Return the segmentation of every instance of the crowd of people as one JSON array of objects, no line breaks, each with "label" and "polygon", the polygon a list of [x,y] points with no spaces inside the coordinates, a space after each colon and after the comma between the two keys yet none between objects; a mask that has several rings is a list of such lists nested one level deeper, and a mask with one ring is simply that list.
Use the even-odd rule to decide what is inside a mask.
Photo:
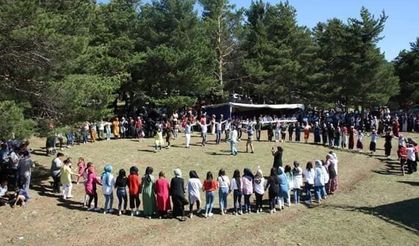
[{"label": "crowd of people", "polygon": [[[297,204],[303,201],[311,206],[314,199],[318,204],[329,195],[334,194],[338,188],[338,160],[336,154],[330,151],[324,160],[309,161],[303,169],[296,160],[292,165],[282,165],[282,157],[277,157],[276,152],[272,167],[268,176],[264,176],[260,166],[253,172],[249,168],[245,168],[242,173],[237,168],[230,178],[226,173],[224,169],[220,169],[217,176],[209,170],[202,180],[195,170],[190,170],[187,182],[182,175],[182,171],[178,168],[173,171],[174,176],[169,182],[164,172],[160,171],[157,178],[153,176],[154,171],[152,167],[146,167],[142,176],[139,173],[139,168],[135,166],[130,167],[128,175],[126,169],[120,169],[115,176],[112,164],[105,165],[102,173],[98,175],[94,164],[81,157],[77,163],[77,171],[72,171],[70,158],[65,158],[64,154],[58,153],[51,166],[51,173],[54,181],[53,188],[54,192],[60,193],[64,200],[72,199],[72,175],[76,176],[77,185],[80,181],[84,184],[85,197],[84,204],[88,211],[100,211],[104,213],[130,214],[132,217],[141,215],[147,218],[157,217],[159,218],[172,216],[182,221],[186,219],[185,206],[189,207],[188,214],[191,219],[194,215],[201,215],[206,218],[214,216],[214,197],[218,190],[219,204],[219,214],[224,215],[230,212],[235,215],[265,212],[274,213],[293,203]],[[103,207],[99,209],[97,186],[102,186],[103,202]],[[115,193],[118,200],[118,205],[115,211],[113,204]],[[233,196],[233,205],[229,207],[227,201],[229,196]],[[201,192],[205,193],[205,205],[202,206]],[[268,204],[265,210],[263,198],[267,196]],[[141,203],[143,208],[140,213]],[[256,201],[252,204],[252,199]]]},{"label": "crowd of people", "polygon": [[29,145],[28,141],[21,142],[19,141],[0,141],[1,148],[0,151],[0,205],[10,204],[13,208],[17,205],[24,206],[29,199],[29,190],[31,182],[32,170],[35,166],[35,164],[31,159]]}]

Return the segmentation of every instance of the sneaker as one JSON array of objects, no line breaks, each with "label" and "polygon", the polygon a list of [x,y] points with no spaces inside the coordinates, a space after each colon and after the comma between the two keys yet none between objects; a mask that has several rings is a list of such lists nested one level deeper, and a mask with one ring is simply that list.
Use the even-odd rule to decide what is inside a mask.
[{"label": "sneaker", "polygon": [[107,214],[107,213],[106,209],[104,212],[103,210],[103,214]]},{"label": "sneaker", "polygon": [[95,209],[90,207],[89,207],[88,206],[87,211],[93,211]]},{"label": "sneaker", "polygon": [[96,212],[98,212],[102,209],[98,208],[94,208],[95,213]]},{"label": "sneaker", "polygon": [[274,210],[270,210],[270,214],[273,214],[274,212]]},{"label": "sneaker", "polygon": [[243,213],[240,209],[239,214],[240,215],[244,214]]},{"label": "sneaker", "polygon": [[199,209],[197,212],[197,214],[200,214],[202,211],[202,209]]},{"label": "sneaker", "polygon": [[204,216],[206,219],[208,216],[208,214],[206,212]]},{"label": "sneaker", "polygon": [[193,215],[192,211],[189,215],[189,219],[190,217],[192,220]]},{"label": "sneaker", "polygon": [[134,216],[134,211],[131,211],[131,216]]},{"label": "sneaker", "polygon": [[213,216],[213,213],[209,213],[208,216],[211,217]]},{"label": "sneaker", "polygon": [[113,212],[114,214],[114,209],[109,209],[108,212],[112,214]]},{"label": "sneaker", "polygon": [[118,216],[121,216],[122,213],[119,209]]},{"label": "sneaker", "polygon": [[221,211],[221,215],[225,215],[225,212],[223,211]]}]

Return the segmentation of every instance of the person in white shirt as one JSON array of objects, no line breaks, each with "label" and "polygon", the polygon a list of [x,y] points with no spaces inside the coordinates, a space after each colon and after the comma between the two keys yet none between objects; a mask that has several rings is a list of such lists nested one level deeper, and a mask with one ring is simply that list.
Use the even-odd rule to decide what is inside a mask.
[{"label": "person in white shirt", "polygon": [[227,211],[227,197],[229,193],[230,185],[230,180],[228,176],[226,176],[225,171],[224,169],[220,169],[218,175],[217,182],[218,180],[219,194],[219,201],[221,213],[221,215],[224,215]]},{"label": "person in white shirt", "polygon": [[231,154],[232,155],[236,156],[238,152],[236,147],[237,143],[238,133],[235,126],[232,126],[232,130],[230,132],[229,138]]},{"label": "person in white shirt", "polygon": [[266,181],[261,170],[260,171],[260,167],[258,167],[258,171],[257,169],[253,182],[254,180],[254,190],[256,198],[256,213],[262,212],[262,201],[265,190],[266,185]]},{"label": "person in white shirt", "polygon": [[304,183],[305,187],[306,198],[306,202],[311,205],[312,201],[312,197],[311,190],[313,188],[314,182],[314,178],[315,174],[313,166],[313,162],[309,161],[306,166],[306,168],[303,172]]},{"label": "person in white shirt", "polygon": [[197,210],[198,215],[201,211],[200,206],[201,201],[200,198],[200,191],[202,188],[202,183],[199,178],[195,170],[191,170],[189,173],[188,189],[189,203],[190,214],[190,218],[192,218],[193,214],[193,206],[196,202]]},{"label": "person in white shirt", "polygon": [[409,143],[407,147],[407,162],[408,170],[410,174],[417,171],[417,166],[416,153],[417,151],[414,145],[410,143]]}]

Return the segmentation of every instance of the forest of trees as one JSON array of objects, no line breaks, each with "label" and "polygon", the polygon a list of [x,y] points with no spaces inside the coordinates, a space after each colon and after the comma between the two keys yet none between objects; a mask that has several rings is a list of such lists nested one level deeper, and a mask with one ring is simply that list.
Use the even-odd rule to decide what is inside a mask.
[{"label": "forest of trees", "polygon": [[112,0],[106,4],[98,4],[92,0],[0,0],[0,135],[5,138],[26,136],[35,128],[41,129],[51,122],[55,125],[68,125],[87,120],[94,120],[113,115],[118,101],[124,101],[127,114],[134,113],[145,104],[178,108],[201,101],[214,102],[223,102],[233,93],[244,95],[256,103],[302,103],[313,106],[328,107],[339,102],[350,107],[367,107],[387,104],[391,100],[404,107],[417,103],[419,96],[419,38],[413,42],[410,50],[403,50],[393,62],[386,61],[383,53],[377,45],[382,36],[387,16],[383,13],[375,18],[366,8],[360,9],[360,16],[345,20],[331,19],[326,22],[319,22],[312,30],[297,23],[297,10],[287,2],[269,4],[261,0],[253,0],[248,9],[237,9],[226,0],[154,0],[149,3],[143,3],[139,0]]}]

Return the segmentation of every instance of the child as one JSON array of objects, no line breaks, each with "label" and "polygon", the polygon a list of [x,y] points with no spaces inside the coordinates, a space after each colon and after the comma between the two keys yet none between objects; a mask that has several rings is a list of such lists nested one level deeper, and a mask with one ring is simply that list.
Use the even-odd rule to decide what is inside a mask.
[{"label": "child", "polygon": [[[120,169],[119,172],[119,174],[117,178],[115,183],[115,187],[117,191],[118,203],[118,213],[119,217],[123,212],[125,215],[126,212],[127,204],[127,194],[126,189],[128,181],[127,177],[126,176],[126,172],[124,169]],[[122,210],[122,202],[123,204],[123,211]]]},{"label": "child", "polygon": [[303,172],[301,168],[299,167],[299,163],[296,161],[294,161],[294,168],[292,169],[292,173],[294,181],[293,187],[294,195],[294,203],[297,204],[300,202],[301,193],[303,182]]},{"label": "child", "polygon": [[202,188],[202,184],[195,170],[191,170],[189,173],[188,190],[188,191],[190,215],[189,215],[191,219],[193,215],[193,206],[196,202],[197,209],[197,213],[200,213],[200,204],[201,200],[200,199],[200,189]]},{"label": "child", "polygon": [[79,184],[79,181],[82,176],[84,177],[83,175],[85,172],[86,166],[85,161],[83,157],[80,157],[77,164],[78,168],[78,174],[79,174],[77,178],[76,184]]},{"label": "child", "polygon": [[262,212],[262,202],[265,189],[265,184],[266,182],[261,170],[260,171],[260,167],[258,167],[258,169],[256,172],[254,179],[254,188],[256,199],[256,213]]},{"label": "child", "polygon": [[214,191],[217,190],[218,186],[218,184],[213,178],[213,174],[209,171],[207,174],[206,180],[204,181],[203,186],[203,191],[207,192],[206,193],[206,199],[205,214],[205,218],[213,216],[212,209],[213,209],[214,197]]},{"label": "child", "polygon": [[158,126],[157,131],[154,137],[155,141],[155,148],[154,152],[157,152],[157,150],[161,150],[162,148],[163,142],[163,138],[162,131],[160,127],[159,128]]},{"label": "child", "polygon": [[113,207],[112,209],[113,203],[113,189],[115,182],[114,177],[112,173],[112,164],[108,164],[104,166],[104,171],[101,176],[102,184],[102,188],[103,194],[105,198],[104,210],[103,214],[109,213],[113,213]]},{"label": "child", "polygon": [[71,168],[71,161],[69,157],[68,159],[64,160],[64,164],[61,168],[61,172],[60,181],[62,185],[63,189],[63,199],[72,198],[72,192],[71,194],[72,188],[72,180],[71,175],[75,175],[79,176],[79,174],[73,172]]},{"label": "child", "polygon": [[227,197],[229,192],[230,182],[229,178],[225,174],[225,170],[220,168],[218,176],[219,196],[219,201],[220,205],[221,215],[224,215],[227,211]]},{"label": "child", "polygon": [[244,173],[242,179],[242,190],[244,197],[244,206],[245,210],[244,211],[248,213],[251,213],[251,207],[250,198],[253,192],[253,181],[254,177],[250,169],[246,168],[245,168],[243,172]]},{"label": "child", "polygon": [[[85,191],[89,198],[89,200],[87,204],[88,210],[89,211],[98,211],[101,210],[97,208],[98,196],[97,197],[96,184],[102,185],[101,184],[95,173],[94,167],[93,163],[89,162],[88,164],[87,162],[87,173],[88,171],[87,178],[85,184]],[[91,206],[91,202],[94,201],[94,205],[93,209]]]},{"label": "child", "polygon": [[284,169],[281,167],[278,168],[279,187],[278,201],[280,210],[284,209],[284,205],[285,201],[288,197],[289,192],[289,185],[288,180],[284,172]]},{"label": "child", "polygon": [[241,206],[242,188],[242,180],[240,176],[240,171],[236,169],[234,172],[233,177],[231,181],[231,189],[229,189],[233,191],[233,194],[234,210],[233,214],[235,215],[242,214]]},{"label": "child", "polygon": [[140,200],[139,197],[140,192],[141,184],[138,174],[138,168],[134,166],[133,165],[130,169],[130,173],[128,176],[129,199],[130,201],[131,216],[138,215],[139,215]]},{"label": "child", "polygon": [[168,211],[171,207],[170,203],[169,192],[170,189],[168,180],[165,178],[165,174],[161,171],[159,174],[159,179],[156,181],[155,186],[156,201],[157,205],[157,209],[159,214],[159,218],[161,218],[161,216],[166,216]]},{"label": "child", "polygon": [[25,206],[29,199],[30,199],[28,194],[26,190],[24,189],[18,189],[16,193],[15,201],[12,206],[12,208],[16,207],[16,205]]},{"label": "child", "polygon": [[268,180],[266,189],[268,189],[269,199],[270,212],[271,214],[276,212],[275,206],[275,202],[277,195],[278,197],[279,189],[279,179],[277,173],[277,169],[273,167],[271,169],[270,176]]},{"label": "child", "polygon": [[303,172],[303,177],[305,181],[304,183],[306,196],[306,204],[307,202],[310,206],[312,202],[312,198],[311,189],[313,188],[314,182],[314,177],[315,173],[313,169],[313,163],[310,161],[309,161],[306,166],[306,168]]},{"label": "child", "polygon": [[288,193],[285,205],[289,207],[290,205],[291,207],[291,190],[293,190],[293,186],[294,182],[293,177],[292,170],[290,165],[286,165],[284,171],[287,178],[288,186]]}]

